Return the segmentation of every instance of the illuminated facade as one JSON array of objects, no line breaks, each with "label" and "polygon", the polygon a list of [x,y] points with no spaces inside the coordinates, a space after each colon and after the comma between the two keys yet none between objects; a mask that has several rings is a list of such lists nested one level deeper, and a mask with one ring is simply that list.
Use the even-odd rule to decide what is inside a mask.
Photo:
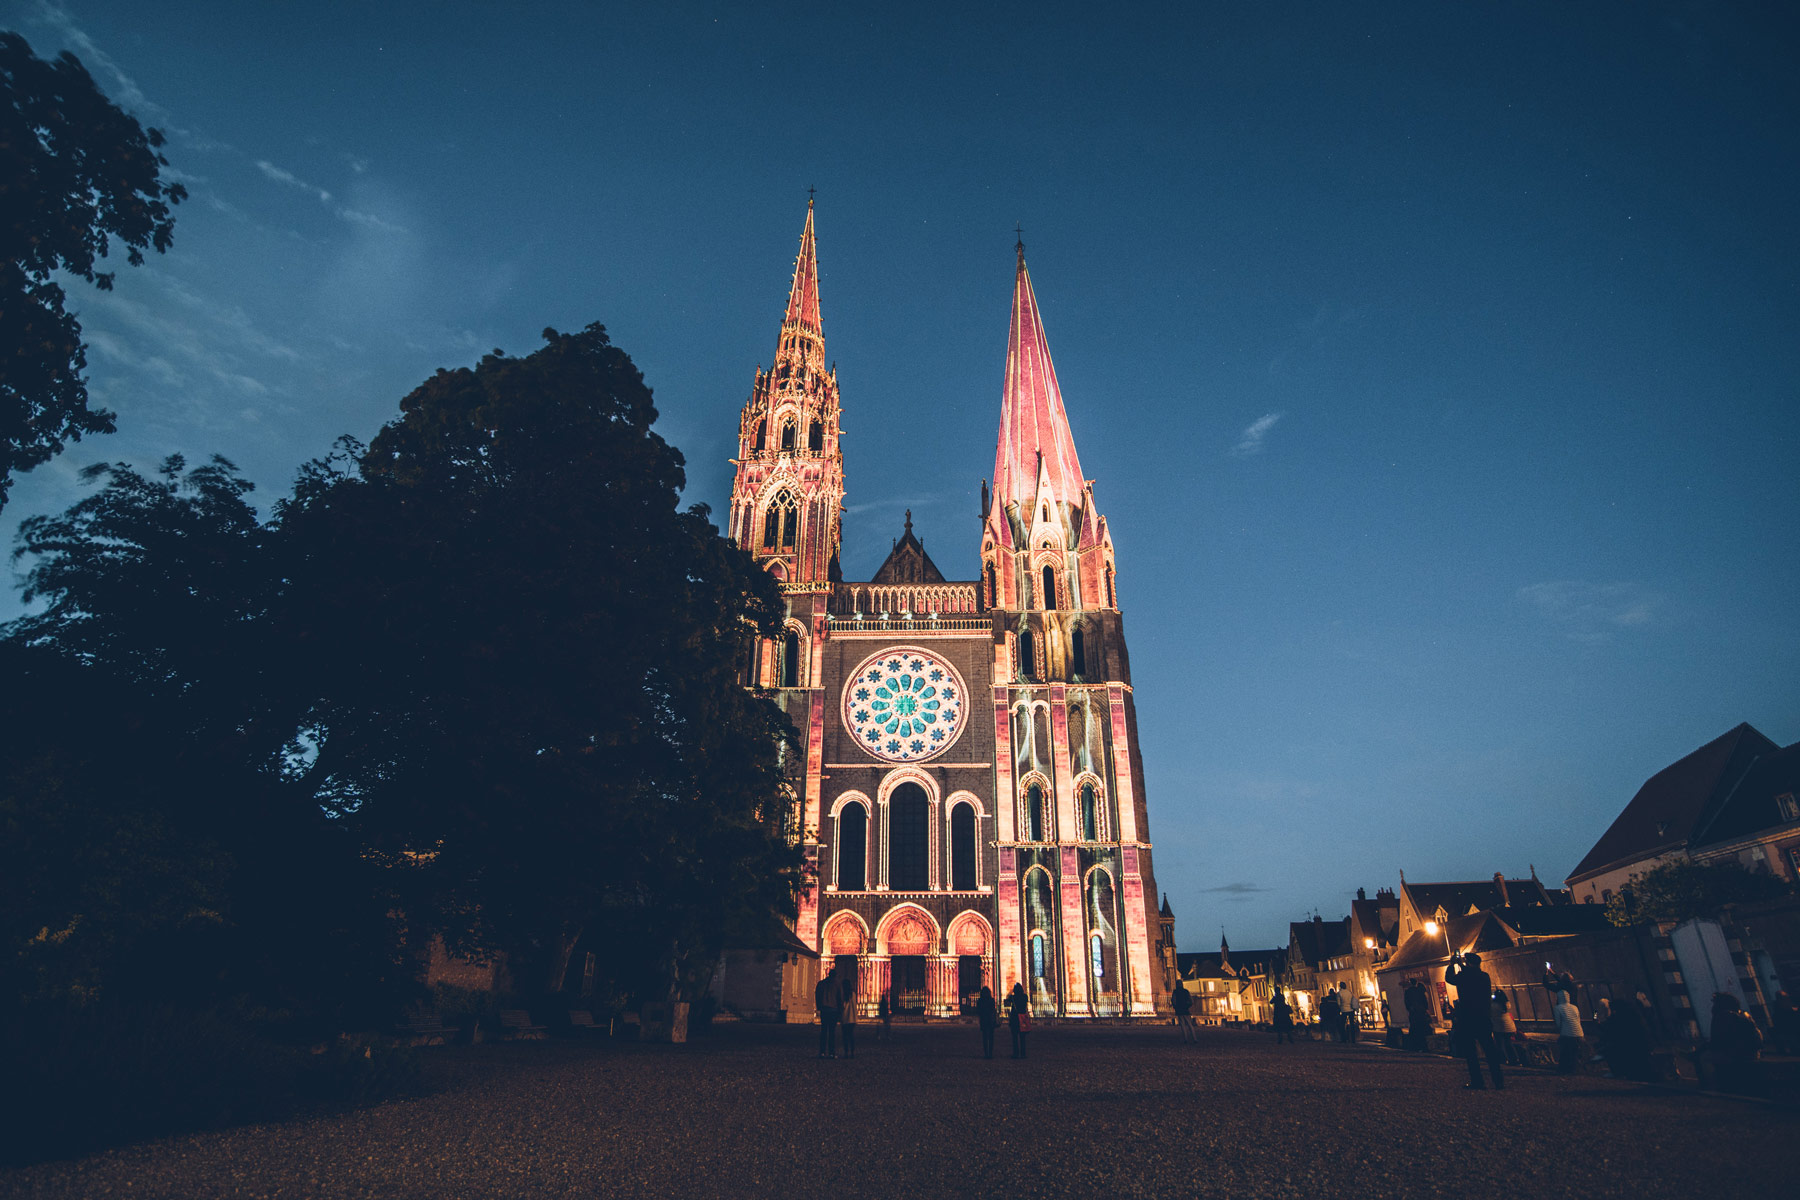
[{"label": "illuminated facade", "polygon": [[822,971],[846,954],[858,959],[859,1001],[871,1013],[885,991],[898,1011],[948,1017],[967,1010],[983,984],[1000,997],[1024,981],[1040,1014],[1145,1017],[1168,1011],[1164,940],[1174,945],[1156,910],[1141,762],[1110,533],[1080,468],[1023,253],[1019,248],[992,494],[983,489],[979,579],[946,581],[907,522],[903,535],[869,582],[845,582],[838,567],[844,481],[837,374],[825,366],[813,214],[810,203],[774,364],[758,374],[742,414],[729,534],[780,580],[789,607],[784,635],[761,646],[746,670],[751,682],[774,691],[804,740],[804,763],[794,763],[803,841],[816,884],[802,900],[795,933],[822,955]]}]

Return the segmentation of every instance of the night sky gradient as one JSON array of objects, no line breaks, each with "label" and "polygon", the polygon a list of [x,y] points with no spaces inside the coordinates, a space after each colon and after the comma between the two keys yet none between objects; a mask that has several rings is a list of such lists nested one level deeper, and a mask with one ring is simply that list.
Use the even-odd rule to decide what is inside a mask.
[{"label": "night sky gradient", "polygon": [[757,363],[771,360],[809,186],[817,186],[824,331],[842,383],[848,488],[844,572],[866,579],[900,533],[904,508],[948,576],[976,575],[978,484],[993,466],[1018,220],[1080,453],[1115,537],[1139,706],[1156,865],[1186,948],[1284,944],[1289,919],[1342,916],[1356,887],[1527,871],[1560,882],[1648,774],[1746,719],[1783,745],[1800,737],[1800,240],[1795,9],[1706,3],[1030,6],[440,4],[0,3],[0,19],[45,55],[73,48],[113,98],[170,134],[169,157],[190,189],[171,253],[120,273],[115,293],[70,287],[89,334],[92,390],[120,424],[20,480],[0,528],[77,500],[82,465],[224,453],[257,481],[265,507],[341,432],[368,438],[433,369],[536,348],[540,329],[603,322],[656,389],[661,431],[688,456],[689,496],[723,515],[737,420]]}]

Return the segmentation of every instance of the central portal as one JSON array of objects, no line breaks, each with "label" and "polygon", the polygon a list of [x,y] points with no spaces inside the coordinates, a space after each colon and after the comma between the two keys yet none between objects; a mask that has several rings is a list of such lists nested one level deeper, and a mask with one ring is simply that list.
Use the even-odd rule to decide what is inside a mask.
[{"label": "central portal", "polygon": [[893,1000],[893,1010],[896,1014],[913,1015],[925,1015],[928,997],[926,957],[922,955],[895,955],[891,961]]}]

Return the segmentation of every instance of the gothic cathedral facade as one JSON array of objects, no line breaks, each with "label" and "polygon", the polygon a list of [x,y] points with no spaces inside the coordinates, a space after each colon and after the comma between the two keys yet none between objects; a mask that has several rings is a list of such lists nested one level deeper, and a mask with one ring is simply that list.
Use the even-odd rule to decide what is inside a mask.
[{"label": "gothic cathedral facade", "polygon": [[785,633],[752,656],[748,683],[772,690],[801,736],[804,761],[793,764],[802,839],[813,884],[801,899],[795,934],[821,954],[821,969],[854,955],[859,1003],[871,1015],[885,993],[897,1012],[949,1017],[968,1010],[983,985],[999,999],[1023,982],[1039,1015],[1145,1018],[1169,1011],[1134,703],[1109,528],[1081,471],[1021,244],[1018,255],[992,493],[983,485],[978,579],[946,581],[907,521],[903,536],[868,582],[844,581],[839,566],[844,477],[837,374],[824,357],[813,212],[810,202],[773,366],[758,371],[741,419],[728,533],[778,579],[788,601]]}]

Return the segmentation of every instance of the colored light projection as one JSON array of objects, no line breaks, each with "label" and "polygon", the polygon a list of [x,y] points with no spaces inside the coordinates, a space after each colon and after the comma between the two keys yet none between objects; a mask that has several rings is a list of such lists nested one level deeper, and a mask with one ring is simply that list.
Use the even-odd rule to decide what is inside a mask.
[{"label": "colored light projection", "polygon": [[948,663],[920,648],[896,647],[866,658],[844,687],[842,703],[843,722],[863,749],[886,762],[911,763],[932,759],[954,745],[962,731],[967,712],[966,691],[962,679]]}]

